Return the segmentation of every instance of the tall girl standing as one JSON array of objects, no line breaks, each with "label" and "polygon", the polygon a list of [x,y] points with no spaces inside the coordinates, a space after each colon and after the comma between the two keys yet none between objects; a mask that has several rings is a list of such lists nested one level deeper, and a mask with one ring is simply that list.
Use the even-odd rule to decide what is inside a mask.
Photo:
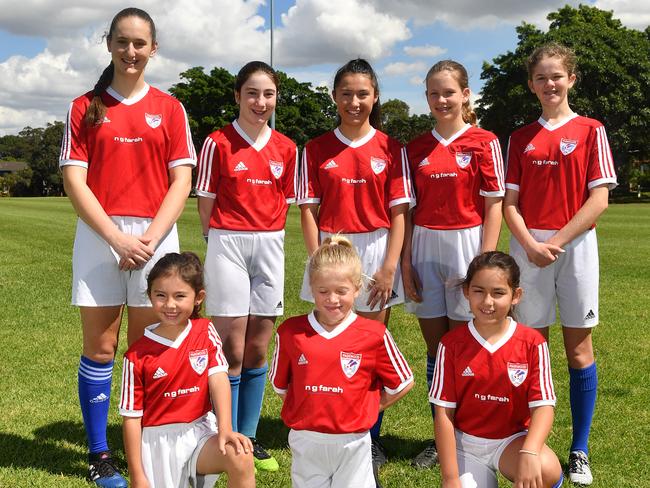
[{"label": "tall girl standing", "polygon": [[588,459],[588,440],[595,404],[598,380],[591,335],[592,328],[598,324],[598,253],[595,228],[596,219],[608,208],[608,191],[616,186],[616,177],[611,153],[604,128],[599,121],[576,115],[569,106],[568,95],[576,80],[576,59],[572,50],[557,44],[547,44],[536,49],[528,59],[528,86],[541,103],[542,113],[538,120],[514,132],[509,142],[504,215],[512,234],[510,248],[522,271],[522,281],[526,294],[518,310],[523,321],[536,328],[548,339],[549,326],[555,322],[556,302],[559,307],[564,343],[569,369],[570,400],[573,424],[573,437],[569,458],[568,475],[573,483],[590,484],[593,479]]},{"label": "tall girl standing", "polygon": [[156,321],[146,291],[146,275],[157,259],[168,252],[179,250],[175,222],[182,211],[191,187],[191,171],[196,159],[184,108],[177,100],[147,84],[144,75],[148,61],[157,51],[155,23],[145,11],[135,8],[128,8],[119,12],[112,20],[106,39],[111,61],[92,90],[73,101],[68,112],[60,158],[66,192],[79,216],[74,246],[72,303],[80,307],[83,337],[83,349],[79,369],[79,397],[89,448],[89,478],[102,487],[127,487],[126,482],[116,469],[106,439],[106,432],[113,364],[124,304],[128,311],[128,339],[129,345],[142,336],[144,327]]},{"label": "tall girl standing", "polygon": [[206,309],[223,341],[223,349],[229,364],[229,377],[232,393],[232,418],[234,430],[250,437],[253,442],[256,468],[273,472],[279,468],[277,462],[256,439],[268,367],[266,356],[276,317],[283,314],[284,270],[284,228],[289,204],[295,201],[297,147],[291,140],[270,128],[267,123],[276,106],[279,83],[277,75],[265,62],[253,61],[242,67],[236,77],[234,95],[240,109],[237,121],[207,136],[200,155],[197,181],[198,209],[204,234],[208,242],[205,269],[207,297]]},{"label": "tall girl standing", "polygon": [[[402,259],[402,270],[408,310],[416,314],[427,346],[427,381],[430,387],[440,338],[449,330],[471,319],[468,303],[457,284],[462,280],[472,259],[481,252],[495,250],[500,232],[502,201],[505,190],[501,148],[495,135],[476,126],[476,117],[469,103],[470,92],[467,72],[461,64],[451,60],[437,62],[426,75],[426,96],[432,114],[436,121],[435,129],[418,137],[406,146],[418,204],[408,215]],[[430,467],[437,462],[436,442],[431,442],[411,463],[417,467]]]},{"label": "tall girl standing", "polygon": [[[403,299],[399,262],[404,233],[405,213],[412,199],[408,168],[400,143],[378,130],[381,124],[378,80],[370,64],[362,59],[354,59],[342,66],[335,75],[332,93],[339,116],[339,125],[336,129],[308,142],[303,153],[301,178],[298,202],[300,206],[303,235],[309,257],[314,253],[322,239],[335,233],[341,233],[353,243],[362,261],[362,270],[367,282],[355,300],[354,308],[359,315],[387,323],[391,306],[402,303]],[[378,441],[381,419],[371,431],[376,464],[385,462],[385,455]],[[306,272],[300,298],[313,301]]]}]

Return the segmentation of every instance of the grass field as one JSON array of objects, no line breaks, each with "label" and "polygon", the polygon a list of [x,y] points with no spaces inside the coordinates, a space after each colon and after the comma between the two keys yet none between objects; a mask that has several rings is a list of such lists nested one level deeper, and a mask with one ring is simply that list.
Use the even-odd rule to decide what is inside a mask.
[{"label": "grass field", "polygon": [[[63,198],[35,199],[6,199],[0,201],[0,487],[87,487],[85,438],[77,401],[76,378],[81,342],[78,311],[70,305],[71,252],[76,218],[69,202]],[[611,205],[598,226],[601,258],[601,324],[595,329],[594,337],[600,381],[598,402],[591,440],[591,458],[595,479],[594,488],[650,487],[650,393],[650,336],[647,331],[650,320],[650,205]],[[426,398],[424,346],[415,318],[397,307],[390,322],[393,334],[416,374],[416,388],[402,401],[386,413],[383,430],[390,458],[380,474],[384,487],[426,487],[439,486],[439,470],[416,471],[409,466],[410,458],[420,451],[432,430]],[[287,431],[279,419],[280,401],[268,388],[258,436],[273,452],[282,466],[278,474],[259,473],[258,487],[290,487],[290,457],[286,439]],[[556,421],[548,444],[565,460],[570,441],[571,428],[568,401],[568,377],[558,326],[554,328],[550,339],[557,397]],[[304,312],[310,307],[297,298],[305,259],[297,210],[292,208],[287,228],[286,246],[287,264],[286,309],[288,316]],[[205,249],[200,231],[194,201],[190,201],[179,223],[182,248],[204,255]],[[114,398],[109,424],[109,442],[124,466],[120,422]],[[505,231],[499,249],[507,249]],[[119,353],[120,358],[126,341],[123,336]],[[119,390],[119,380],[115,380],[114,393]]]}]

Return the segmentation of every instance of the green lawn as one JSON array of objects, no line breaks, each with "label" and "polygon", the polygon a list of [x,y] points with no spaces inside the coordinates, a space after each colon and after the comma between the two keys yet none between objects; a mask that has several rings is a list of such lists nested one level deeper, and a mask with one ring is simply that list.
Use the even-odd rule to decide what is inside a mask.
[{"label": "green lawn", "polygon": [[[81,342],[78,311],[70,305],[70,261],[76,216],[66,198],[32,199],[0,199],[0,451],[0,487],[89,487],[85,479],[85,439],[77,401],[76,378]],[[611,205],[598,228],[601,257],[601,323],[594,333],[600,381],[599,396],[591,441],[591,457],[596,487],[650,487],[650,415],[648,387],[650,383],[650,340],[646,329],[650,321],[650,204]],[[432,431],[426,396],[424,349],[416,319],[397,308],[392,317],[391,330],[415,372],[417,385],[407,397],[386,413],[383,431],[391,460],[380,472],[384,487],[430,487],[439,485],[438,470],[416,471],[409,466],[409,459],[419,451]],[[280,401],[268,388],[258,436],[273,452],[282,466],[278,474],[259,473],[257,485],[265,487],[290,487],[290,455],[286,443],[286,430],[279,418]],[[548,444],[564,459],[570,442],[567,372],[558,326],[550,337],[558,402],[556,421]],[[296,209],[292,209],[287,227],[286,248],[287,262],[286,311],[291,316],[310,309],[298,299],[305,257]],[[192,199],[179,223],[182,248],[204,255],[205,249]],[[121,430],[117,407],[112,407],[109,428],[110,443],[122,463]],[[115,372],[114,392],[119,391],[119,372]],[[505,232],[500,249],[507,249]],[[121,341],[120,357],[126,340]]]}]

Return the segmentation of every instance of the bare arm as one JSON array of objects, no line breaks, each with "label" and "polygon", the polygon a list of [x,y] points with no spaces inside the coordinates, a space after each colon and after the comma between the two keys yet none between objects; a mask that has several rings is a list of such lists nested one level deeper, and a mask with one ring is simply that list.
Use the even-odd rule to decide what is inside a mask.
[{"label": "bare arm", "polygon": [[215,200],[211,198],[198,196],[197,199],[197,205],[202,231],[203,235],[207,237],[209,230],[210,219],[214,208]]},{"label": "bare arm", "polygon": [[226,455],[225,445],[228,443],[232,444],[238,454],[252,452],[253,448],[249,438],[232,430],[231,396],[230,384],[226,372],[221,372],[210,375],[208,379],[211,401],[217,417],[218,431],[218,447],[221,454]]},{"label": "bare arm", "polygon": [[456,444],[454,426],[454,409],[442,407],[437,405],[435,407],[435,414],[436,420],[434,424],[435,437],[437,450],[439,455],[442,483],[443,488],[461,488],[456,450]]},{"label": "bare arm", "polygon": [[141,453],[142,438],[141,417],[123,417],[123,433],[126,458],[132,487],[135,488],[149,488],[149,483],[143,469]]},{"label": "bare arm", "polygon": [[554,407],[550,406],[542,406],[531,409],[531,419],[528,432],[523,445],[519,454],[514,486],[518,488],[530,486],[543,486],[542,481],[542,475],[540,458],[540,454],[551,429],[554,417]]},{"label": "bare arm", "polygon": [[420,303],[422,299],[421,295],[422,285],[416,270],[412,264],[412,242],[413,228],[412,217],[413,209],[409,209],[405,215],[405,223],[404,240],[402,248],[401,261],[401,267],[403,284],[406,297],[413,301]]},{"label": "bare arm", "polygon": [[481,252],[494,251],[497,247],[501,228],[502,216],[502,203],[503,199],[500,197],[484,197],[485,201],[485,206],[483,219],[482,238],[482,245]]},{"label": "bare arm", "polygon": [[397,393],[391,394],[386,391],[382,389],[380,396],[380,401],[379,410],[383,411],[398,401],[406,395],[413,387],[415,383],[412,381],[401,390]]},{"label": "bare arm", "polygon": [[308,256],[312,256],[320,244],[318,222],[318,212],[319,204],[300,204],[301,218],[301,225],[305,244]]}]

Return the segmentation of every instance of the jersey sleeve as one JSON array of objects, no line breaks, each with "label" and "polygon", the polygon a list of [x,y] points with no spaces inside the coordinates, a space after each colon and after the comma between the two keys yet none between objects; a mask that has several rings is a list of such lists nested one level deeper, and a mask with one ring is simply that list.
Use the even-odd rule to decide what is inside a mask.
[{"label": "jersey sleeve", "polygon": [[544,341],[536,345],[532,346],[532,351],[530,363],[531,373],[528,395],[528,404],[530,408],[547,405],[555,406],[556,400],[551,372],[550,357],[547,343]]},{"label": "jersey sleeve", "polygon": [[172,168],[181,165],[185,165],[196,166],[196,152],[193,143],[187,115],[183,106],[180,102],[175,101],[175,107],[171,114],[171,118],[169,128],[169,134],[170,140],[167,159],[168,168]]},{"label": "jersey sleeve", "polygon": [[318,162],[314,160],[311,148],[308,143],[302,153],[300,178],[297,201],[298,205],[307,204],[319,204],[321,199],[321,189],[318,177]]},{"label": "jersey sleeve", "polygon": [[501,148],[498,138],[494,137],[485,147],[479,165],[479,170],[481,174],[481,184],[480,195],[484,197],[503,197],[505,193],[505,189],[503,157]]},{"label": "jersey sleeve", "polygon": [[127,417],[142,417],[144,405],[144,387],[143,380],[142,365],[135,355],[127,351],[123,359],[122,380],[119,410],[120,415]]},{"label": "jersey sleeve", "polygon": [[379,349],[377,355],[376,369],[385,391],[390,394],[397,394],[413,381],[413,374],[403,355],[397,346],[390,332],[386,329],[383,336],[383,344]]},{"label": "jersey sleeve", "polygon": [[85,115],[82,111],[80,104],[73,102],[70,105],[67,115],[63,135],[59,160],[59,166],[62,167],[67,165],[80,166],[88,169],[88,150],[86,142],[86,127],[83,120]]},{"label": "jersey sleeve", "polygon": [[457,401],[455,387],[455,367],[453,359],[453,353],[444,342],[440,342],[436,357],[436,361],[432,383],[429,393],[429,401],[436,405],[447,408],[456,408]]},{"label": "jersey sleeve", "polygon": [[599,124],[595,129],[596,135],[589,157],[588,174],[588,188],[591,189],[600,185],[607,184],[610,191],[617,186],[617,181],[613,159],[611,151],[604,126]]},{"label": "jersey sleeve", "polygon": [[281,338],[280,331],[278,331],[275,336],[275,347],[271,365],[268,375],[272,386],[275,392],[279,394],[284,394],[287,392],[291,375],[290,366],[290,360]]},{"label": "jersey sleeve", "polygon": [[284,196],[288,204],[294,203],[296,200],[298,188],[298,154],[296,146],[292,145],[287,159],[285,162],[286,167],[282,177],[282,188]]},{"label": "jersey sleeve", "polygon": [[506,165],[506,189],[514,190],[519,192],[520,190],[521,166],[520,155],[511,135],[508,142]]},{"label": "jersey sleeve", "polygon": [[401,204],[408,203],[410,208],[415,205],[414,194],[412,188],[411,176],[406,147],[400,147],[396,145],[391,151],[391,172],[389,176],[388,208]]},{"label": "jersey sleeve", "polygon": [[208,362],[208,376],[218,373],[227,373],[229,366],[222,347],[222,342],[212,322],[209,322],[207,329],[208,336],[210,343]]},{"label": "jersey sleeve", "polygon": [[218,183],[220,171],[220,152],[217,144],[211,135],[208,135],[205,140],[199,156],[197,172],[196,193],[198,196],[216,199],[216,190]]}]

